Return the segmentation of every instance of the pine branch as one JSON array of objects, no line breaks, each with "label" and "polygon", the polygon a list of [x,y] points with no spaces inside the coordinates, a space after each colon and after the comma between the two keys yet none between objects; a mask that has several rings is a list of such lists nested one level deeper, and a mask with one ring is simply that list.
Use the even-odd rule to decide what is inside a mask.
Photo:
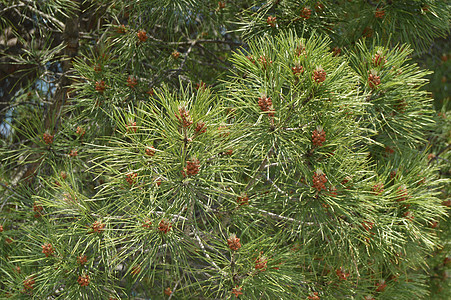
[{"label": "pine branch", "polygon": [[218,271],[223,277],[227,277],[227,273],[220,268],[211,258],[207,252],[206,253],[205,247],[198,235],[196,228],[192,225],[193,232],[196,239],[201,249],[205,256],[210,262]]},{"label": "pine branch", "polygon": [[302,222],[302,221],[287,217],[276,214],[271,212],[265,211],[266,210],[256,208],[256,210],[262,214],[266,215],[272,218],[280,220],[288,221],[305,225],[317,225],[316,223],[310,222]]},{"label": "pine branch", "polygon": [[37,9],[32,6],[33,3],[31,3],[27,0],[25,0],[29,5],[19,1],[19,5],[26,7],[35,13],[46,19],[50,20],[51,21],[55,24],[59,26],[59,27],[63,32],[65,29],[65,25],[64,23],[49,15]]}]

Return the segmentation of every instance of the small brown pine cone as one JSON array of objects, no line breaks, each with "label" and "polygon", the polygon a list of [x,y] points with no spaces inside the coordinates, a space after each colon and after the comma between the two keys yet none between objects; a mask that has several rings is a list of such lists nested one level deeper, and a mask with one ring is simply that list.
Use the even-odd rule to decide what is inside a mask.
[{"label": "small brown pine cone", "polygon": [[99,92],[99,93],[103,93],[106,88],[106,86],[105,81],[102,80],[95,83],[95,90]]},{"label": "small brown pine cone", "polygon": [[93,231],[93,232],[98,233],[103,232],[105,227],[105,224],[98,222],[100,221],[95,221],[91,226],[91,227]]},{"label": "small brown pine cone", "polygon": [[241,246],[240,239],[236,237],[236,234],[232,234],[227,240],[228,246],[231,250],[235,251],[242,247]]},{"label": "small brown pine cone", "polygon": [[172,226],[170,222],[164,219],[162,219],[159,224],[158,230],[165,234],[166,234],[171,230]]},{"label": "small brown pine cone", "polygon": [[268,16],[267,20],[267,24],[272,27],[276,27],[276,17],[270,16]]},{"label": "small brown pine cone", "polygon": [[131,173],[130,173],[126,175],[126,179],[127,183],[130,183],[128,184],[132,185],[136,183],[136,179],[138,174],[133,172]]},{"label": "small brown pine cone", "polygon": [[322,146],[322,144],[326,139],[326,134],[322,127],[318,126],[312,133],[312,142],[314,146]]},{"label": "small brown pine cone", "polygon": [[205,133],[207,128],[205,123],[201,121],[197,122],[196,126],[195,131],[197,134],[204,133]]},{"label": "small brown pine cone", "polygon": [[326,78],[326,72],[321,67],[317,67],[313,72],[312,78],[315,82],[319,84],[320,83],[324,82]]},{"label": "small brown pine cone", "polygon": [[83,127],[77,126],[76,134],[80,136],[81,137],[83,137],[84,136],[86,132],[85,129],[81,128]]},{"label": "small brown pine cone", "polygon": [[127,131],[130,132],[135,132],[136,134],[137,130],[137,123],[135,122],[130,121],[126,126]]},{"label": "small brown pine cone", "polygon": [[190,126],[193,122],[188,110],[183,106],[180,106],[178,109],[178,114],[176,113],[175,115],[177,119],[178,119],[182,126],[186,128]]},{"label": "small brown pine cone", "polygon": [[384,17],[385,13],[385,11],[384,11],[379,8],[377,8],[375,12],[375,17],[379,19],[382,19]]},{"label": "small brown pine cone", "polygon": [[46,257],[48,257],[54,254],[54,250],[53,246],[49,243],[42,245],[42,253],[44,253]]},{"label": "small brown pine cone", "polygon": [[378,51],[374,56],[372,60],[374,66],[382,66],[382,68],[387,61],[383,55],[381,51]]},{"label": "small brown pine cone", "polygon": [[140,29],[137,33],[138,38],[140,42],[145,42],[148,38],[147,33],[146,35],[146,31],[141,30]]},{"label": "small brown pine cone", "polygon": [[168,296],[170,296],[172,293],[172,291],[170,287],[168,287],[164,290],[164,294]]},{"label": "small brown pine cone", "polygon": [[81,275],[79,276],[77,281],[79,285],[83,287],[84,286],[88,286],[89,284],[89,276],[87,275]]},{"label": "small brown pine cone", "polygon": [[241,206],[241,205],[245,205],[249,204],[249,197],[245,194],[243,195],[238,197],[237,200],[237,204]]},{"label": "small brown pine cone", "polygon": [[306,297],[310,300],[320,300],[320,297],[318,296],[318,292],[313,292],[310,296]]},{"label": "small brown pine cone", "polygon": [[176,49],[175,51],[173,51],[171,55],[174,59],[178,59],[180,55],[180,51],[179,53]]},{"label": "small brown pine cone", "polygon": [[261,271],[265,271],[267,267],[267,260],[265,256],[261,256],[255,260],[255,269]]},{"label": "small brown pine cone", "polygon": [[80,263],[78,264],[83,265],[87,263],[87,256],[85,255],[81,255],[77,257],[77,263]]},{"label": "small brown pine cone", "polygon": [[53,143],[54,135],[51,135],[47,133],[44,133],[43,135],[43,139],[46,144],[48,144],[48,145]]},{"label": "small brown pine cone", "polygon": [[368,83],[371,89],[376,89],[379,84],[380,86],[381,81],[380,76],[377,76],[377,73],[375,71],[371,71],[371,72],[368,77]]},{"label": "small brown pine cone", "polygon": [[134,88],[137,86],[138,82],[137,78],[136,78],[132,76],[128,76],[127,82],[127,86],[128,86],[133,89]]},{"label": "small brown pine cone", "polygon": [[33,276],[29,278],[25,280],[24,280],[23,284],[26,291],[30,291],[34,289],[34,287],[35,281]]},{"label": "small brown pine cone", "polygon": [[312,11],[309,7],[304,7],[301,12],[300,15],[301,18],[306,19],[306,20],[310,18]]},{"label": "small brown pine cone", "polygon": [[325,191],[325,184],[327,181],[327,180],[324,173],[319,169],[317,169],[317,170],[313,175],[313,186],[318,192],[324,189]]},{"label": "small brown pine cone", "polygon": [[302,66],[297,65],[291,68],[292,70],[293,75],[299,75],[304,73],[304,70]]},{"label": "small brown pine cone", "polygon": [[186,172],[187,175],[190,176],[196,175],[199,171],[199,161],[196,159],[191,160],[193,161],[187,161]]}]

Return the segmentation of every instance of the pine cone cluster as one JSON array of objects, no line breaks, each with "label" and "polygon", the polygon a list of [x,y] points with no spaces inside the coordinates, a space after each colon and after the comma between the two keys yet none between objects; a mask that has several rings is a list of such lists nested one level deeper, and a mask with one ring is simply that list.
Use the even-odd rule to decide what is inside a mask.
[{"label": "pine cone cluster", "polygon": [[34,217],[38,217],[42,215],[43,208],[39,203],[35,202],[33,205],[33,210],[35,213]]},{"label": "pine cone cluster", "polygon": [[83,287],[84,286],[88,286],[89,284],[89,276],[87,275],[83,275],[85,276],[79,276],[77,281],[79,285]]},{"label": "pine cone cluster", "polygon": [[339,56],[341,52],[342,51],[340,47],[336,47],[332,48],[332,50],[333,56]]},{"label": "pine cone cluster", "polygon": [[236,234],[232,234],[227,240],[228,246],[231,250],[235,251],[242,247],[241,246],[240,239],[236,237]]},{"label": "pine cone cluster", "polygon": [[261,256],[255,260],[255,269],[261,271],[265,271],[267,267],[267,258],[265,256]]},{"label": "pine cone cluster", "polygon": [[326,139],[326,134],[322,127],[318,126],[312,133],[312,142],[314,146],[322,146],[322,144]]},{"label": "pine cone cluster", "polygon": [[81,128],[83,127],[77,126],[76,134],[80,136],[81,137],[83,137],[84,136],[86,132],[85,129]]},{"label": "pine cone cluster", "polygon": [[298,65],[295,66],[291,68],[292,70],[293,75],[298,75],[303,74],[304,70],[302,66]]},{"label": "pine cone cluster", "polygon": [[70,157],[74,157],[78,156],[78,151],[74,149],[72,149],[69,154]]},{"label": "pine cone cluster", "polygon": [[308,299],[311,300],[320,300],[320,297],[318,296],[318,292],[313,292],[309,297],[308,295]]},{"label": "pine cone cluster", "polygon": [[231,293],[237,298],[241,295],[243,294],[242,289],[242,287],[238,287],[238,285],[234,288],[232,288],[232,292]]},{"label": "pine cone cluster", "polygon": [[273,107],[271,98],[263,95],[264,96],[259,97],[258,104],[260,108],[263,112],[270,112],[267,114],[271,117],[273,117],[275,111]]},{"label": "pine cone cluster", "polygon": [[95,233],[99,233],[104,231],[105,224],[98,222],[100,221],[95,221],[91,226],[91,227]]},{"label": "pine cone cluster", "polygon": [[178,59],[180,55],[180,54],[181,53],[176,50],[172,52],[171,55],[174,59]]},{"label": "pine cone cluster", "polygon": [[146,35],[146,31],[141,30],[140,29],[137,33],[138,38],[140,42],[145,42],[148,38],[147,33]]},{"label": "pine cone cluster", "polygon": [[131,185],[133,185],[136,181],[136,179],[138,175],[137,173],[130,173],[126,175],[126,181]]},{"label": "pine cone cluster", "polygon": [[270,16],[268,16],[267,20],[267,24],[272,27],[275,27],[276,25],[276,17]]},{"label": "pine cone cluster", "polygon": [[53,246],[49,243],[42,245],[42,253],[44,253],[46,257],[48,257],[54,254],[54,250]]},{"label": "pine cone cluster", "polygon": [[80,263],[78,264],[83,265],[87,263],[87,256],[85,255],[81,255],[77,257],[77,263]]},{"label": "pine cone cluster", "polygon": [[342,268],[340,268],[336,270],[336,273],[340,280],[347,280],[350,275],[350,273],[348,272],[343,271]]},{"label": "pine cone cluster", "polygon": [[172,291],[170,287],[168,287],[164,290],[164,294],[168,296],[170,296],[172,293]]},{"label": "pine cone cluster", "polygon": [[312,78],[315,82],[319,84],[320,83],[325,81],[326,77],[326,72],[321,67],[317,67],[313,72]]},{"label": "pine cone cluster", "polygon": [[300,17],[307,20],[308,19],[311,17],[312,10],[308,7],[304,7],[301,12],[300,15]]},{"label": "pine cone cluster", "polygon": [[197,122],[196,126],[195,131],[197,134],[201,133],[205,133],[207,128],[205,122],[201,121]]},{"label": "pine cone cluster", "polygon": [[150,220],[146,220],[142,225],[143,228],[151,228],[149,227],[153,224],[152,223]]},{"label": "pine cone cluster", "polygon": [[237,204],[241,206],[241,205],[245,205],[249,204],[249,197],[246,195],[242,195],[244,196],[239,196],[237,199]]},{"label": "pine cone cluster", "polygon": [[373,71],[369,73],[368,79],[368,83],[370,87],[370,88],[374,89],[378,88],[377,87],[381,82],[380,76],[377,76],[375,72]]},{"label": "pine cone cluster", "polygon": [[48,144],[48,145],[53,143],[53,141],[54,135],[51,135],[47,133],[44,133],[43,135],[43,139],[46,144]]},{"label": "pine cone cluster", "polygon": [[387,285],[385,281],[386,280],[381,279],[383,280],[380,280],[380,281],[376,283],[376,292],[383,292],[385,289]]},{"label": "pine cone cluster", "polygon": [[33,290],[35,282],[34,277],[29,277],[31,278],[25,279],[23,283],[25,291],[29,291]]},{"label": "pine cone cluster", "polygon": [[296,47],[296,51],[295,51],[297,56],[306,55],[306,50],[305,46],[301,43]]},{"label": "pine cone cluster", "polygon": [[374,66],[384,66],[385,63],[387,63],[387,61],[380,51],[378,51],[374,56],[372,60]]},{"label": "pine cone cluster", "polygon": [[171,230],[172,226],[170,222],[164,219],[162,219],[159,224],[158,230],[165,234],[169,232]]},{"label": "pine cone cluster", "polygon": [[182,125],[182,126],[186,128],[190,126],[193,122],[188,110],[183,106],[182,106],[178,108],[178,114],[175,114],[176,117]]},{"label": "pine cone cluster", "polygon": [[265,56],[260,56],[259,60],[265,70],[269,64],[272,64],[272,60],[269,59]]},{"label": "pine cone cluster", "polygon": [[125,25],[122,24],[122,25],[116,27],[116,32],[120,34],[122,34],[126,32],[126,29]]},{"label": "pine cone cluster", "polygon": [[317,169],[317,170],[313,175],[313,187],[319,192],[322,190],[326,190],[325,184],[327,181],[327,180],[324,173],[319,169]]},{"label": "pine cone cluster", "polygon": [[128,76],[127,82],[127,86],[128,86],[133,89],[134,88],[135,88],[138,83],[138,82],[137,78],[136,78],[132,76]]},{"label": "pine cone cluster", "polygon": [[103,93],[106,88],[106,86],[105,81],[101,80],[102,81],[97,81],[95,84],[95,90],[99,92],[99,93]]},{"label": "pine cone cluster", "polygon": [[185,177],[185,175],[189,176],[193,176],[195,175],[199,172],[199,168],[200,164],[198,159],[194,159],[190,161],[187,161],[187,165],[183,172],[182,172]]},{"label": "pine cone cluster", "polygon": [[137,131],[137,124],[136,122],[132,122],[130,121],[126,126],[126,128],[128,132],[132,132],[132,131],[136,133]]},{"label": "pine cone cluster", "polygon": [[381,19],[384,17],[385,13],[385,11],[380,9],[381,8],[377,8],[375,12],[375,17]]}]

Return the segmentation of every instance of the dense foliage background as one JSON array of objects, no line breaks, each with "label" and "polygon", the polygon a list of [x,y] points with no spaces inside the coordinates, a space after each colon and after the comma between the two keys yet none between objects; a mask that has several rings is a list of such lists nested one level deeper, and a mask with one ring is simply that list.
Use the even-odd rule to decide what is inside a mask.
[{"label": "dense foliage background", "polygon": [[450,6],[449,1],[329,1],[224,1],[158,0],[110,1],[54,0],[46,1],[0,0],[0,53],[0,298],[37,299],[217,299],[238,297],[248,299],[445,299],[449,293],[450,242],[449,199],[450,154],[449,78],[451,59],[449,32]]}]

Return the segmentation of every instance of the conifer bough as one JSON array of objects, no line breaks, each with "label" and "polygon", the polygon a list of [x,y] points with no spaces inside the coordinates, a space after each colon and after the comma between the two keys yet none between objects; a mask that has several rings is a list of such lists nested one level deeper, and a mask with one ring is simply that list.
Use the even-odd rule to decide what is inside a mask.
[{"label": "conifer bough", "polygon": [[[185,299],[418,299],[426,296],[424,275],[416,270],[425,266],[425,257],[439,246],[434,223],[446,213],[437,192],[444,185],[424,151],[425,131],[433,127],[431,99],[422,89],[427,73],[409,61],[410,47],[402,43],[393,47],[383,35],[380,42],[349,38],[357,43],[343,50],[336,47],[337,36],[325,37],[344,4],[334,14],[331,1],[274,1],[242,12],[243,21],[252,15],[252,21],[240,27],[248,43],[229,56],[227,73],[213,87],[200,80],[187,80],[186,63],[195,68],[190,57],[196,50],[216,56],[204,45],[218,41],[199,38],[185,42],[170,42],[158,51],[148,50],[159,41],[154,30],[129,20],[133,5],[121,12],[128,23],[113,26],[102,38],[106,44],[101,55],[84,53],[74,58],[68,102],[58,108],[68,120],[47,120],[51,125],[24,123],[13,128],[29,141],[5,152],[1,158],[10,169],[19,161],[32,167],[27,181],[6,188],[12,200],[5,199],[0,210],[7,213],[0,218],[0,297],[51,299],[122,299],[134,296]],[[396,26],[407,29],[394,2],[360,1],[376,30]],[[191,15],[197,5],[191,1],[163,1],[165,9],[148,10],[155,17]],[[177,66],[151,78],[146,76],[156,60]],[[432,12],[442,6],[422,6],[421,14],[437,27]],[[230,2],[220,0],[212,9],[217,16],[230,9]],[[373,29],[358,25],[360,33],[369,36]],[[136,5],[144,9],[151,1],[137,1]],[[436,36],[419,29],[427,41]],[[119,9],[111,4],[106,11]]]}]

